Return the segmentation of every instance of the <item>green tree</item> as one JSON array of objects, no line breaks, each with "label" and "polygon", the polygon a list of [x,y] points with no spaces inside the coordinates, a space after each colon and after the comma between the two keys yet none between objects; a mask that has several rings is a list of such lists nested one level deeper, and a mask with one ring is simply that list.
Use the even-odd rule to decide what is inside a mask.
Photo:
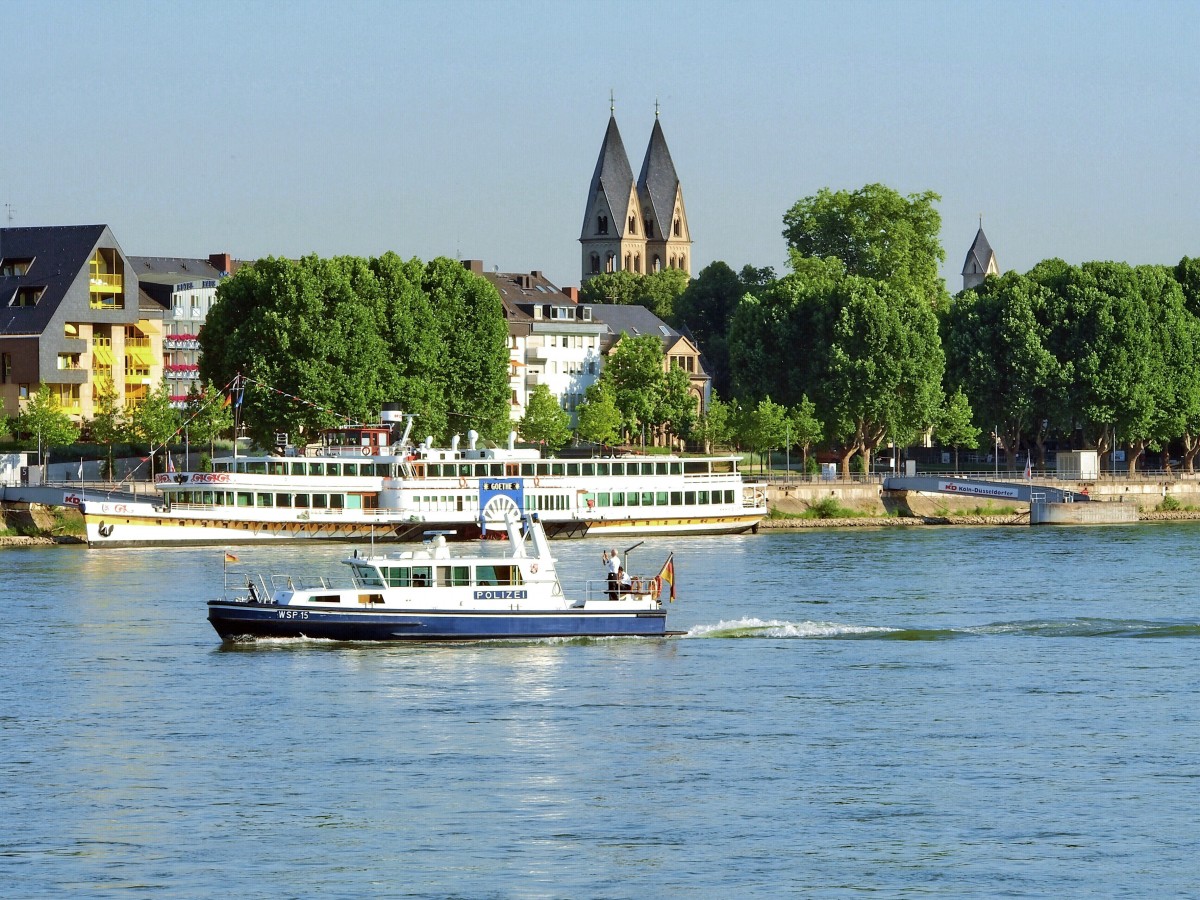
[{"label": "green tree", "polygon": [[106,459],[105,476],[111,478],[114,468],[113,450],[115,445],[125,440],[127,436],[127,427],[124,421],[124,409],[118,404],[115,389],[110,382],[103,382],[95,395],[94,414],[88,424],[88,429],[92,440],[104,446],[106,450]]},{"label": "green tree", "polygon": [[693,431],[693,439],[703,443],[705,452],[710,452],[717,446],[731,443],[733,434],[732,425],[733,408],[713,391],[706,406],[699,416]]},{"label": "green tree", "polygon": [[615,403],[623,418],[623,426],[631,433],[640,432],[644,427],[652,429],[657,422],[656,416],[665,381],[662,343],[657,336],[649,334],[631,337],[623,332],[606,362],[599,380],[610,386]]},{"label": "green tree", "polygon": [[687,372],[679,368],[672,368],[664,375],[662,392],[659,397],[655,415],[656,425],[664,431],[669,440],[671,436],[685,442],[691,435],[697,420],[697,398],[691,391],[691,380]]},{"label": "green tree", "polygon": [[17,415],[15,425],[17,433],[25,435],[31,447],[37,448],[39,452],[38,466],[42,465],[45,455],[54,447],[69,445],[77,441],[80,431],[79,426],[74,423],[69,414],[62,409],[47,386],[41,383]]},{"label": "green tree", "polygon": [[489,283],[452,260],[437,259],[425,264],[386,254],[378,259],[306,257],[298,262],[269,258],[241,268],[234,276],[223,281],[201,337],[203,380],[226,385],[239,373],[251,378],[240,409],[251,436],[262,446],[269,446],[277,432],[295,437],[347,421],[375,421],[384,401],[396,401],[416,416],[419,432],[445,440],[453,433],[473,428],[495,439],[508,430],[508,372],[507,327],[498,293]]},{"label": "green tree", "polygon": [[955,471],[959,471],[959,447],[978,448],[981,432],[973,423],[973,414],[968,398],[959,387],[951,394],[947,395],[943,406],[939,412],[934,428],[935,435],[940,444],[954,449]]},{"label": "green tree", "polygon": [[911,288],[937,309],[949,299],[938,268],[946,255],[940,243],[941,218],[934,205],[941,198],[934,192],[926,192],[904,196],[882,184],[870,184],[856,191],[822,189],[816,195],[798,201],[784,216],[784,235],[791,253],[804,258],[837,258],[843,262],[849,274]]},{"label": "green tree", "polygon": [[942,318],[943,344],[947,359],[947,388],[964,392],[976,421],[996,431],[997,440],[1006,449],[1010,468],[1015,466],[1016,455],[1024,438],[1033,436],[1038,444],[1041,464],[1045,464],[1044,441],[1048,432],[1063,423],[1068,436],[1071,430],[1064,392],[1067,379],[1060,361],[1050,349],[1050,320],[1055,301],[1051,290],[1029,277],[1011,271],[956,296]]},{"label": "green tree", "polygon": [[788,412],[788,439],[802,450],[802,470],[807,472],[809,451],[812,446],[821,440],[824,433],[824,425],[817,416],[815,403],[809,399],[807,395],[802,395],[799,403]]},{"label": "green tree", "polygon": [[783,406],[772,401],[769,397],[764,397],[745,416],[743,435],[751,449],[759,455],[761,471],[770,451],[783,447],[787,439],[788,423],[788,410]]},{"label": "green tree", "polygon": [[603,445],[610,445],[616,443],[620,436],[623,418],[617,407],[613,390],[610,384],[602,380],[590,385],[585,393],[585,399],[577,411],[578,422],[577,433],[581,440]]},{"label": "green tree", "polygon": [[571,438],[570,415],[559,404],[545,384],[537,384],[530,394],[525,413],[518,425],[518,431],[523,440],[546,445],[552,451],[557,450],[566,444]]},{"label": "green tree", "polygon": [[193,441],[199,445],[208,444],[210,456],[214,453],[214,443],[217,436],[222,432],[231,430],[233,426],[233,412],[231,406],[226,405],[225,395],[210,382],[202,390],[194,384],[189,391],[186,407],[183,414],[184,425],[189,443]]},{"label": "green tree", "polygon": [[136,438],[149,444],[151,459],[150,478],[154,479],[155,469],[154,457],[170,441],[178,435],[181,419],[179,411],[172,407],[170,389],[164,380],[151,392],[144,401],[134,408],[130,418],[129,426],[131,434]]},{"label": "green tree", "polygon": [[725,396],[729,395],[730,383],[728,337],[733,314],[748,288],[741,278],[726,263],[717,261],[704,268],[675,302],[673,324],[677,327],[686,327],[702,350],[712,381],[712,389]]}]

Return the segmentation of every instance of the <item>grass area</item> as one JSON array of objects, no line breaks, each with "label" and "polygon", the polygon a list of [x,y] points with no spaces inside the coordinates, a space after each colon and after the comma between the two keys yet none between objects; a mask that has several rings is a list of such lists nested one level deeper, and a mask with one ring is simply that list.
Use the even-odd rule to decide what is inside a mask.
[{"label": "grass area", "polygon": [[880,517],[887,514],[878,514],[863,512],[840,505],[834,497],[826,497],[816,503],[809,506],[805,511],[797,513],[786,513],[773,508],[768,518],[781,520],[788,519],[822,519]]},{"label": "grass area", "polygon": [[56,523],[52,529],[52,534],[85,537],[86,531],[82,516],[74,510],[69,511],[61,507],[55,507],[51,511]]}]

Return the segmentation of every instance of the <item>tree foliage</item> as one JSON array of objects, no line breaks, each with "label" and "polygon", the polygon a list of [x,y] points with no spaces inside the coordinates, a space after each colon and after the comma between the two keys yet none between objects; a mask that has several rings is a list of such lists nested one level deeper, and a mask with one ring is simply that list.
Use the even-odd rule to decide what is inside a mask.
[{"label": "tree foliage", "polygon": [[582,285],[580,292],[581,301],[587,303],[643,306],[665,321],[670,322],[675,320],[674,306],[677,300],[689,285],[689,275],[681,269],[667,268],[654,273],[640,274],[626,270],[593,276]]},{"label": "tree foliage", "polygon": [[658,337],[650,334],[633,336],[623,333],[608,358],[599,380],[610,388],[615,403],[623,418],[623,427],[630,433],[640,432],[643,427],[651,429],[658,423],[659,403],[665,384],[662,343]]},{"label": "tree foliage", "polygon": [[449,259],[436,259],[426,264],[389,254],[374,259],[307,257],[297,262],[271,257],[243,267],[218,287],[218,299],[201,334],[203,380],[226,385],[239,373],[253,380],[245,392],[242,413],[252,438],[265,447],[279,431],[296,438],[350,420],[375,421],[384,402],[397,402],[416,416],[418,432],[442,439],[471,428],[497,439],[507,430],[508,369],[507,328],[499,296],[491,284]]},{"label": "tree foliage", "polygon": [[30,446],[46,452],[54,447],[72,444],[78,439],[80,430],[66,411],[62,409],[47,386],[40,383],[37,389],[27,401],[15,419],[15,427],[18,435],[24,434]]},{"label": "tree foliage", "polygon": [[886,282],[915,291],[934,307],[941,307],[948,297],[938,268],[946,255],[940,243],[941,220],[934,205],[941,197],[929,191],[904,197],[894,190],[881,184],[871,184],[855,191],[821,189],[816,195],[799,200],[784,216],[784,237],[793,256],[821,259],[835,258],[841,260],[849,274]]},{"label": "tree foliage", "polygon": [[610,383],[602,379],[590,385],[586,391],[584,401],[577,410],[577,434],[582,440],[602,445],[611,445],[619,440],[624,419],[616,404],[614,392]]},{"label": "tree foliage", "polygon": [[537,384],[530,394],[525,413],[518,425],[518,432],[524,441],[543,444],[550,450],[557,450],[566,444],[571,438],[570,415],[559,404],[545,384]]}]

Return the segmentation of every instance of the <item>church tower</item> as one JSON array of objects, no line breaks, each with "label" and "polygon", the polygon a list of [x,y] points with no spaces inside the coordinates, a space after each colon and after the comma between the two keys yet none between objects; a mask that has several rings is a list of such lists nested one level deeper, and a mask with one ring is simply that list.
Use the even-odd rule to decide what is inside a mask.
[{"label": "church tower", "polygon": [[982,229],[982,221],[973,243],[967,255],[962,272],[963,282],[963,290],[971,289],[982,284],[987,276],[1000,274],[995,255]]},{"label": "church tower", "polygon": [[639,195],[611,105],[610,118],[591,182],[580,240],[582,247],[582,282],[597,274],[627,270],[637,272],[645,272],[646,241],[642,233],[643,214]]},{"label": "church tower", "polygon": [[638,181],[638,191],[644,215],[643,231],[646,241],[647,272],[654,272],[666,268],[680,268],[690,275],[691,241],[684,206],[681,187],[661,126],[656,108],[654,124]]}]

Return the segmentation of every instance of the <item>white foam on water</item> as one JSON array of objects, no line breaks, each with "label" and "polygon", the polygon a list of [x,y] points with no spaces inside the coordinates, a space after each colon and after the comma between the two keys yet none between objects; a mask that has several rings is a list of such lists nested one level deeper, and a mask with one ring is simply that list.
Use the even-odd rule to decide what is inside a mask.
[{"label": "white foam on water", "polygon": [[755,618],[744,618],[739,620],[723,621],[714,624],[696,625],[689,629],[684,637],[691,638],[824,638],[848,635],[883,634],[900,630],[892,627],[852,625],[842,623],[809,621],[793,622],[778,620],[763,620]]}]

